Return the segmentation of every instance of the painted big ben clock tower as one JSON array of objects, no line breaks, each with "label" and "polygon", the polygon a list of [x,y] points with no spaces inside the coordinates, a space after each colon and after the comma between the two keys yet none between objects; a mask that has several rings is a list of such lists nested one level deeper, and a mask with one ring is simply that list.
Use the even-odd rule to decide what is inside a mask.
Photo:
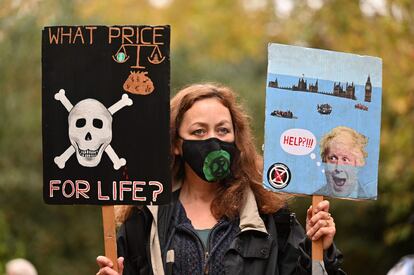
[{"label": "painted big ben clock tower", "polygon": [[372,85],[370,80],[370,76],[369,75],[366,83],[365,86],[365,101],[367,102],[371,102],[372,89]]}]

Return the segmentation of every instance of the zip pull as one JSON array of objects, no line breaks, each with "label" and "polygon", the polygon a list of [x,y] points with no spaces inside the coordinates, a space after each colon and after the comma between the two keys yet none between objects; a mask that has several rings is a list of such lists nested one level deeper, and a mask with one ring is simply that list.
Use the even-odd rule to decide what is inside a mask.
[{"label": "zip pull", "polygon": [[207,275],[209,272],[208,265],[208,261],[209,255],[208,251],[206,251],[204,257],[205,266],[204,269],[204,274]]}]

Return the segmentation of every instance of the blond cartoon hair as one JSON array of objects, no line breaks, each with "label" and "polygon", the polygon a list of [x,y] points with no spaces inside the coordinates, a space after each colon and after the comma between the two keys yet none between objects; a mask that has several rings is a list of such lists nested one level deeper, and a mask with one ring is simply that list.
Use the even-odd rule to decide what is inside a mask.
[{"label": "blond cartoon hair", "polygon": [[357,161],[357,165],[361,166],[365,165],[365,159],[368,155],[365,148],[368,142],[368,138],[351,128],[344,126],[339,126],[334,128],[329,132],[323,136],[320,142],[320,154],[323,162],[326,162],[327,153],[329,148],[333,141],[333,140],[349,144],[354,151],[356,156],[359,156]]}]

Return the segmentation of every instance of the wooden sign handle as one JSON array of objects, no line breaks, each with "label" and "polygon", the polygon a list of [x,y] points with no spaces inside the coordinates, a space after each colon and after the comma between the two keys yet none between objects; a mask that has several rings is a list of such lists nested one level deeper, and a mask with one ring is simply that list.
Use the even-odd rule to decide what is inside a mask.
[{"label": "wooden sign handle", "polygon": [[113,269],[118,272],[117,256],[116,237],[115,215],[114,210],[114,205],[109,205],[107,206],[102,206],[103,229],[104,237],[105,256],[110,259],[113,263]]},{"label": "wooden sign handle", "polygon": [[[315,261],[323,261],[323,243],[321,238],[315,241],[312,241],[312,260]],[[315,209],[318,204],[322,201],[323,201],[323,196],[317,195],[313,195],[312,198],[312,209]]]}]

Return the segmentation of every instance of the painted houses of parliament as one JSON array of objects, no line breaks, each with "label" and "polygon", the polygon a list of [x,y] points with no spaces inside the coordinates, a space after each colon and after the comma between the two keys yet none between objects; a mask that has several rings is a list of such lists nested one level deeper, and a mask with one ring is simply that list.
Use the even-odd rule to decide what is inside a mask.
[{"label": "painted houses of parliament", "polygon": [[[269,81],[269,87],[287,90],[305,92],[315,93],[334,96],[346,98],[356,100],[355,91],[355,86],[353,82],[350,84],[346,82],[345,89],[339,81],[338,83],[334,82],[333,89],[331,92],[324,92],[318,90],[318,80],[313,84],[308,85],[306,80],[302,77],[303,78],[299,78],[297,85],[293,85],[292,87],[283,87],[279,86],[277,78],[273,81]],[[370,76],[368,76],[365,86],[365,102],[371,102],[372,90],[372,85],[370,80]]]}]

